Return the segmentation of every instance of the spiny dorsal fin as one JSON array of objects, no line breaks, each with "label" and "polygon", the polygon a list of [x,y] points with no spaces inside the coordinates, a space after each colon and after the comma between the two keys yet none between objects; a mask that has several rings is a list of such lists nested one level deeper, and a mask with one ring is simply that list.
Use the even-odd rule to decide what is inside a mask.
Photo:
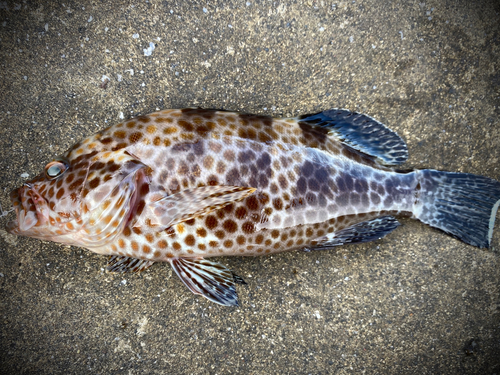
[{"label": "spiny dorsal fin", "polygon": [[408,157],[408,151],[405,142],[394,132],[378,121],[367,115],[362,114],[343,109],[332,109],[318,113],[300,116],[297,121],[306,123],[310,125],[328,129],[329,135],[334,136],[342,142],[351,147],[366,154],[379,159],[382,164],[389,165],[398,165],[404,163]]},{"label": "spiny dorsal fin", "polygon": [[174,270],[181,280],[193,293],[201,295],[213,302],[226,306],[238,306],[238,299],[235,286],[235,283],[246,283],[238,276],[234,275],[231,271],[221,264],[204,259],[193,259],[180,258],[171,260],[170,262]]},{"label": "spiny dorsal fin", "polygon": [[[142,216],[150,218],[152,225],[158,225],[162,228],[169,227],[196,217],[201,216],[222,208],[231,203],[240,201],[253,193],[257,189],[248,187],[228,186],[204,186],[202,187],[185,189],[178,193],[171,195],[164,193],[160,199],[150,204],[147,208],[148,212]],[[135,226],[142,225],[139,221]]]},{"label": "spiny dorsal fin", "polygon": [[145,270],[155,263],[154,261],[125,257],[126,256],[110,256],[108,262],[106,269],[109,272],[125,273],[134,272],[140,272]]}]

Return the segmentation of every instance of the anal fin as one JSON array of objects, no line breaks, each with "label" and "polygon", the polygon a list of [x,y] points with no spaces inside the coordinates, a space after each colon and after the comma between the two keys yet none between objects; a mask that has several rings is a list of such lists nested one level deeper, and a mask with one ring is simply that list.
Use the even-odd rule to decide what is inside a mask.
[{"label": "anal fin", "polygon": [[199,294],[213,302],[226,306],[238,306],[238,300],[235,283],[245,283],[242,278],[233,274],[228,268],[219,263],[210,261],[206,259],[195,259],[179,258],[171,260],[170,262],[174,270],[181,280],[194,294]]},{"label": "anal fin", "polygon": [[145,270],[155,263],[154,261],[125,257],[126,256],[110,256],[108,262],[106,269],[109,272],[125,273],[134,272],[140,272]]},{"label": "anal fin", "polygon": [[352,243],[362,243],[377,240],[385,236],[401,225],[393,216],[383,216],[371,220],[362,222],[332,233],[313,241],[313,245],[307,248],[307,250],[321,250]]}]

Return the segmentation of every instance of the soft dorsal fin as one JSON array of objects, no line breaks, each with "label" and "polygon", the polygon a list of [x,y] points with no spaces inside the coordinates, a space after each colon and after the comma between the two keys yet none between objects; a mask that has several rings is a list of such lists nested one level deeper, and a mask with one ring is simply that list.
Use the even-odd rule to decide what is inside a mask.
[{"label": "soft dorsal fin", "polygon": [[118,256],[114,255],[109,257],[108,262],[106,269],[109,272],[125,273],[134,272],[140,272],[145,270],[155,263],[154,261],[125,257],[126,256]]},{"label": "soft dorsal fin", "polygon": [[334,136],[343,143],[361,152],[379,159],[382,164],[389,165],[398,165],[404,163],[408,157],[408,152],[406,144],[398,134],[388,128],[383,124],[369,116],[343,109],[332,109],[318,113],[300,116],[296,120],[310,125],[328,129],[329,135]]},{"label": "soft dorsal fin", "polygon": [[[204,187],[191,188],[185,189],[173,195],[168,195],[165,193],[159,193],[159,199],[151,203],[147,208],[148,212],[143,216],[150,219],[152,224],[164,228],[189,220],[198,216],[206,215],[211,212],[222,208],[231,203],[240,201],[253,193],[257,189],[248,187],[228,186],[202,186]],[[134,226],[139,226],[143,223],[139,221]]]},{"label": "soft dorsal fin", "polygon": [[196,259],[178,258],[170,261],[173,268],[176,273],[185,285],[195,294],[201,295],[213,302],[226,306],[238,306],[238,299],[235,286],[236,283],[245,284],[242,278],[233,274],[231,271],[221,264],[204,259]]}]

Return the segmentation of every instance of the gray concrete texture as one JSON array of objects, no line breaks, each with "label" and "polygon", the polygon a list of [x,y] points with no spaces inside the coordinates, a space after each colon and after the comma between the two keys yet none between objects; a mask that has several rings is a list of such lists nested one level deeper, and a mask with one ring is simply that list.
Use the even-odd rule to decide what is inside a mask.
[{"label": "gray concrete texture", "polygon": [[[395,129],[409,144],[410,158],[406,166],[478,173],[500,180],[500,73],[500,4],[495,1],[379,1],[375,0],[337,1],[158,1],[13,1],[0,1],[0,171],[2,208],[9,209],[8,192],[41,171],[44,164],[79,140],[119,121],[160,109],[199,106],[287,117],[339,106],[366,113]],[[498,223],[491,250],[477,249],[412,220],[403,220],[403,226],[381,241],[313,253],[293,252],[265,257],[219,259],[247,281],[247,286],[238,286],[240,308],[221,307],[187,291],[167,264],[157,264],[140,275],[116,275],[103,272],[107,259],[83,249],[0,233],[0,372],[8,374],[353,374],[500,374],[500,231]]]}]

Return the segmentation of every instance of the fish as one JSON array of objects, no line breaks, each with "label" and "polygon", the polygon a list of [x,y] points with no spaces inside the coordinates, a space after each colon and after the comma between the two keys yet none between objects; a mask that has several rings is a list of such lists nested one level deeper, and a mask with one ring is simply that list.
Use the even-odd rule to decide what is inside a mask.
[{"label": "fish", "polygon": [[402,138],[383,124],[370,116],[344,109],[332,109],[290,118],[283,118],[198,108],[164,110],[130,119],[100,131],[69,148],[65,153],[49,162],[38,176],[26,182],[9,195],[17,217],[6,225],[10,233],[84,248],[109,257],[106,269],[111,272],[140,272],[159,262],[168,262],[180,279],[190,291],[221,305],[238,306],[236,284],[245,284],[244,280],[213,258],[220,256],[255,256],[294,250],[314,251],[334,248],[339,245],[369,242],[383,238],[399,226],[398,217],[410,217],[443,231],[474,247],[488,248],[491,244],[496,215],[500,202],[500,181],[472,174],[424,169],[404,170],[399,167],[408,159],[408,149]]}]

